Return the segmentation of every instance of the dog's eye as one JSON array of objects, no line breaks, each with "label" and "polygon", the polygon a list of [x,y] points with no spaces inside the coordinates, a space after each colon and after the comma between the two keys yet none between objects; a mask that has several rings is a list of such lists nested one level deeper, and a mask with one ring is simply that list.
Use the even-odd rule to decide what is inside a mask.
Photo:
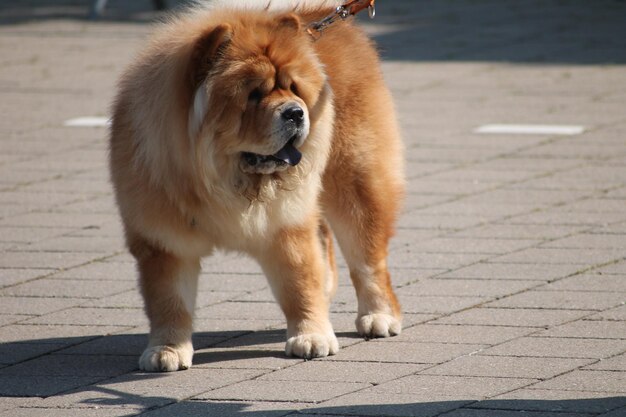
[{"label": "dog's eye", "polygon": [[295,95],[299,95],[299,91],[296,83],[291,83],[290,87],[290,91]]},{"label": "dog's eye", "polygon": [[262,91],[258,88],[257,88],[253,90],[249,93],[248,100],[254,102],[258,102],[262,99],[263,95]]}]

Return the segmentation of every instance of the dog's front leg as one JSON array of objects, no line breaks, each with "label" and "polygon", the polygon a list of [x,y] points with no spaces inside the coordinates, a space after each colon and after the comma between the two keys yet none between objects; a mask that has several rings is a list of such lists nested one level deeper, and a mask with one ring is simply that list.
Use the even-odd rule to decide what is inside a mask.
[{"label": "dog's front leg", "polygon": [[138,263],[140,285],[145,305],[145,310],[150,322],[150,330],[149,343],[139,360],[140,369],[146,371],[174,371],[188,368],[192,365],[193,347],[191,338],[192,334],[192,320],[196,297],[198,276],[200,271],[199,259],[185,260],[142,243],[131,245],[131,251],[136,258]]},{"label": "dog's front leg", "polygon": [[328,269],[324,264],[316,221],[307,226],[285,228],[275,235],[270,245],[263,250],[259,260],[267,276],[273,291],[287,319],[287,341],[285,351],[287,355],[305,358],[322,357],[335,354],[338,350],[338,343],[329,319],[329,302],[326,287]]}]

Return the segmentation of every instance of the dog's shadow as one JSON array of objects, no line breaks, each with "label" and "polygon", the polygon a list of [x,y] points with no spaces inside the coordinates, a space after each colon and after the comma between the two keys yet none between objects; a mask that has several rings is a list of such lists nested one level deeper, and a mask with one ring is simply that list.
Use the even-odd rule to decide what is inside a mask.
[{"label": "dog's shadow", "polygon": [[[158,379],[167,374],[159,373],[144,373],[139,371],[138,360],[148,341],[147,334],[90,335],[13,341],[0,344],[0,396],[37,397],[48,397],[82,388],[91,389],[95,382],[100,385],[106,381]],[[283,368],[303,359],[287,357],[284,352],[285,329],[252,331],[246,330],[195,333],[193,338],[195,353],[193,362],[195,367],[224,368]],[[344,339],[360,337],[355,333],[337,333]]]}]

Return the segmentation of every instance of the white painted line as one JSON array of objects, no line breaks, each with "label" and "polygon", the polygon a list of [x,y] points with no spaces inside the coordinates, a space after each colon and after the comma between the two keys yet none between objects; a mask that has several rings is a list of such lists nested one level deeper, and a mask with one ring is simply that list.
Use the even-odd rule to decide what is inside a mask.
[{"label": "white painted line", "polygon": [[548,135],[575,135],[583,133],[585,129],[584,126],[570,125],[536,125],[514,124],[489,124],[478,127],[474,131],[474,133],[499,134],[525,134]]},{"label": "white painted line", "polygon": [[65,121],[63,125],[69,127],[106,127],[110,126],[111,122],[110,118],[102,117],[96,117],[91,116],[87,117],[82,117],[70,119]]}]

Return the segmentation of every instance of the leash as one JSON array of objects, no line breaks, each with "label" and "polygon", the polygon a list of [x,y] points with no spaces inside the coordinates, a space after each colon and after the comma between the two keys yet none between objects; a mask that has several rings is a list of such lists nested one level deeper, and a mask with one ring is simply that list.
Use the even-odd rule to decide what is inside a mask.
[{"label": "leash", "polygon": [[323,31],[329,26],[339,20],[344,20],[367,8],[371,19],[375,17],[375,0],[349,0],[344,4],[336,8],[335,11],[322,19],[309,24],[306,30],[308,34],[312,36],[315,41],[320,38]]}]

